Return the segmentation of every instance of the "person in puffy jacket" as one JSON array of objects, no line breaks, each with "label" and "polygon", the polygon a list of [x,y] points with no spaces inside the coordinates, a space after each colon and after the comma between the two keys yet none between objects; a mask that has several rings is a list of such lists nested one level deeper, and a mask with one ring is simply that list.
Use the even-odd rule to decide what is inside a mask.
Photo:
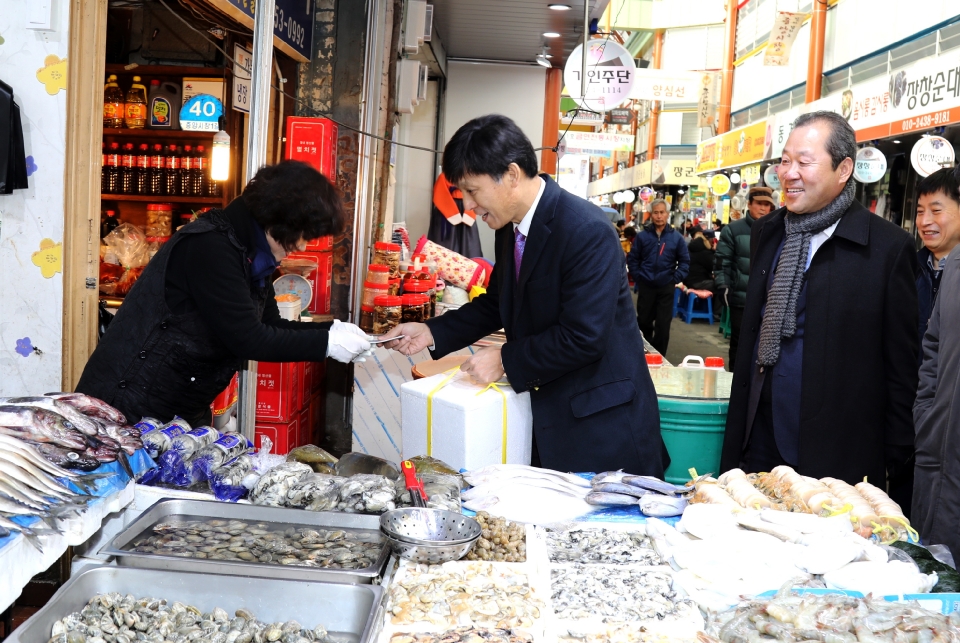
[{"label": "person in puffy jacket", "polygon": [[690,265],[690,258],[685,240],[679,232],[667,224],[669,206],[663,199],[652,201],[650,221],[637,236],[627,258],[628,270],[636,285],[638,294],[637,309],[639,327],[647,341],[662,355],[666,354],[672,317],[674,292],[676,285],[686,278]]},{"label": "person in puffy jacket", "polygon": [[688,276],[682,281],[688,288],[696,290],[708,290],[713,291],[715,286],[714,275],[715,253],[712,242],[706,238],[705,231],[697,227],[693,232],[693,237],[688,246],[688,250],[690,257],[690,266]]}]

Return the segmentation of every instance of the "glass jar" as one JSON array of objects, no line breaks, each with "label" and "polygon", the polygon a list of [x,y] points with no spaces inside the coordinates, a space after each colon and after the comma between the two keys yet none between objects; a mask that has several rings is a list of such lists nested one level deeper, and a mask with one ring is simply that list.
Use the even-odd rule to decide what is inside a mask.
[{"label": "glass jar", "polygon": [[407,294],[402,296],[402,323],[415,322],[423,322],[427,319],[426,314],[429,305],[427,296],[420,294]]},{"label": "glass jar", "polygon": [[399,268],[401,247],[397,244],[382,242],[376,242],[374,246],[374,253],[373,264],[384,265],[390,267],[390,278],[397,278],[399,275]]},{"label": "glass jar", "polygon": [[159,203],[151,203],[146,206],[146,217],[145,236],[150,237],[168,237],[172,235],[173,204]]},{"label": "glass jar", "polygon": [[399,296],[401,289],[401,280],[399,277],[395,279],[390,279],[388,285],[388,294],[394,296]]},{"label": "glass jar", "polygon": [[388,332],[395,327],[400,324],[402,317],[402,298],[398,296],[382,295],[375,298],[373,326],[373,335],[381,335]]},{"label": "glass jar", "polygon": [[425,318],[432,318],[434,313],[434,308],[429,301],[432,289],[429,282],[418,279],[413,279],[404,282],[404,295],[413,294],[424,296],[428,299],[427,305],[425,309]]},{"label": "glass jar", "polygon": [[379,284],[388,284],[390,280],[390,270],[389,266],[376,264],[369,264],[366,279],[367,282]]},{"label": "glass jar", "polygon": [[368,333],[373,333],[374,307],[362,305],[359,320],[359,327],[364,331]]},{"label": "glass jar", "polygon": [[361,304],[363,306],[373,307],[375,298],[382,295],[387,295],[389,287],[387,284],[379,284],[368,281],[364,285],[364,289],[362,297]]}]

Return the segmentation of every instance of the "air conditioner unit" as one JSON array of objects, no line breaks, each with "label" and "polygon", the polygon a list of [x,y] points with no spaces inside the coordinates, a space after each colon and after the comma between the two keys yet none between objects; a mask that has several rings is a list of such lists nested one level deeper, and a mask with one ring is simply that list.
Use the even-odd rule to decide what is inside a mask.
[{"label": "air conditioner unit", "polygon": [[429,67],[425,65],[421,65],[420,70],[417,98],[418,103],[427,99],[427,91],[429,76]]},{"label": "air conditioner unit", "polygon": [[430,42],[432,37],[433,13],[434,8],[432,4],[427,4],[426,6],[424,30],[423,33],[423,42]]},{"label": "air conditioner unit", "polygon": [[414,106],[419,102],[419,87],[421,75],[420,70],[421,67],[419,62],[407,59],[403,59],[399,61],[397,69],[398,73],[397,112],[404,114],[412,114]]},{"label": "air conditioner unit", "polygon": [[424,26],[426,15],[426,9],[427,5],[425,0],[407,0],[406,15],[404,25],[404,49],[405,53],[416,54],[424,38]]}]

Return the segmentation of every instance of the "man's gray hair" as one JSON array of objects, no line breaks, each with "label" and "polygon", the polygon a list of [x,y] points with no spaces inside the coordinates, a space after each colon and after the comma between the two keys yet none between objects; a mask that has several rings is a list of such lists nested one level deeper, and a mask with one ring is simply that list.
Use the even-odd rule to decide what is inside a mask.
[{"label": "man's gray hair", "polygon": [[658,205],[663,205],[669,214],[670,209],[669,204],[663,199],[659,198],[652,201],[650,205],[650,212],[652,213],[654,209]]},{"label": "man's gray hair", "polygon": [[836,112],[826,111],[816,111],[800,115],[793,124],[794,129],[820,122],[830,124],[831,132],[826,142],[826,148],[831,157],[833,169],[836,170],[839,165],[845,158],[856,159],[857,152],[856,135],[854,130],[845,118]]}]

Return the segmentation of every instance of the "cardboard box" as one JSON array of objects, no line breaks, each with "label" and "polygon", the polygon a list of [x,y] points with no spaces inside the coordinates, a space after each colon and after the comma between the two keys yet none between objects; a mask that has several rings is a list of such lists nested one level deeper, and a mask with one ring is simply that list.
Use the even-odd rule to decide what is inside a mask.
[{"label": "cardboard box", "polygon": [[268,362],[258,362],[256,413],[257,421],[277,423],[284,423],[289,422],[297,417],[302,407],[300,377],[301,363],[295,362],[274,363]]},{"label": "cardboard box", "polygon": [[307,409],[310,415],[311,431],[309,443],[320,445],[325,436],[325,411],[324,396],[321,392],[311,398]]},{"label": "cardboard box", "polygon": [[312,240],[307,244],[306,249],[307,251],[318,252],[332,252],[333,248],[333,238],[331,235]]},{"label": "cardboard box", "polygon": [[222,78],[212,78],[184,77],[182,83],[182,105],[186,104],[190,98],[200,94],[207,94],[215,97],[223,103],[224,97],[224,82]]},{"label": "cardboard box", "polygon": [[[395,462],[401,461],[401,406],[400,393],[402,384],[413,380],[411,369],[417,363],[432,359],[427,350],[409,357],[385,348],[376,348],[371,356],[364,362],[355,364],[352,426],[353,436],[352,450],[373,455]],[[470,356],[473,352],[473,348],[466,348],[451,354]]]},{"label": "cardboard box", "polygon": [[313,426],[312,417],[310,411],[309,404],[305,404],[303,409],[300,413],[299,422],[300,422],[297,442],[297,446],[302,446],[313,443]]},{"label": "cardboard box", "polygon": [[[518,394],[507,384],[499,386],[504,395],[492,389],[485,390],[466,374],[458,373],[432,396],[432,448],[428,448],[427,421],[427,396],[449,375],[441,374],[401,385],[402,439],[402,457],[407,458],[423,454],[429,454],[446,462],[456,469],[474,469],[503,462],[503,451],[506,450],[506,464],[529,464],[531,455],[532,429],[532,414],[529,393]],[[503,422],[504,403],[506,407],[507,429],[505,446],[503,439]]]},{"label": "cardboard box", "polygon": [[288,258],[308,259],[317,263],[317,270],[310,272],[305,278],[310,282],[313,292],[313,297],[307,309],[312,314],[329,314],[330,310],[331,298],[333,252],[308,252],[289,253]]},{"label": "cardboard box", "polygon": [[272,441],[271,454],[285,455],[292,449],[299,445],[300,433],[300,418],[298,413],[295,418],[289,422],[283,423],[255,422],[255,446],[258,450],[263,447],[262,438],[267,437]]},{"label": "cardboard box", "polygon": [[325,391],[325,362],[313,362],[313,375],[311,393],[316,393]]},{"label": "cardboard box", "polygon": [[315,366],[315,362],[300,362],[300,378],[301,392],[300,397],[302,409],[306,409],[310,398],[312,394]]}]

